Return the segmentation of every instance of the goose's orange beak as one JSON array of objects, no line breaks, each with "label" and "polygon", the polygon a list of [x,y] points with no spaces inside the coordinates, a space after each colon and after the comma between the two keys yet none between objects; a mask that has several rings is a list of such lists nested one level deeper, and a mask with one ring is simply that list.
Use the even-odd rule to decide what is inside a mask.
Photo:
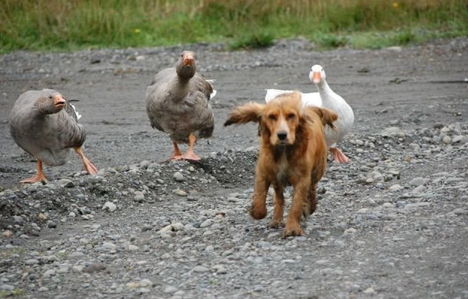
[{"label": "goose's orange beak", "polygon": [[54,99],[53,97],[55,107],[62,108],[64,107],[66,102],[64,98],[60,95],[56,95],[58,96],[54,96]]},{"label": "goose's orange beak", "polygon": [[314,84],[316,84],[320,83],[321,79],[321,76],[320,72],[313,72],[312,75],[311,79]]},{"label": "goose's orange beak", "polygon": [[185,56],[184,54],[183,60],[183,64],[186,66],[192,66],[194,62],[194,58],[193,55],[187,54]]}]

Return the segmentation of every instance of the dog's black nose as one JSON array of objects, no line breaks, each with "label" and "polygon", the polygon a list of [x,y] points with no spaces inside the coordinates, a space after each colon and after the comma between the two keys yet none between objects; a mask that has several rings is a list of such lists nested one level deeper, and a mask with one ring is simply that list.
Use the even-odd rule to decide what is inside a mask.
[{"label": "dog's black nose", "polygon": [[278,132],[277,135],[278,139],[281,140],[285,140],[287,136],[287,132],[281,131],[282,132]]}]

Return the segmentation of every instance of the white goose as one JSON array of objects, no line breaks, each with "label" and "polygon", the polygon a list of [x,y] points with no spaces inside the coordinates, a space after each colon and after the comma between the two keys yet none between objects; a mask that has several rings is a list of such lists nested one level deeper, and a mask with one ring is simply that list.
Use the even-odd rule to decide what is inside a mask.
[{"label": "white goose", "polygon": [[326,81],[326,75],[322,66],[318,65],[313,65],[309,74],[310,79],[316,86],[322,102],[322,107],[323,107],[333,110],[338,114],[338,118],[334,124],[336,129],[331,129],[330,127],[326,127],[326,137],[329,148],[335,160],[340,163],[345,163],[349,162],[349,158],[337,148],[337,143],[341,141],[345,135],[347,135],[351,130],[354,123],[354,114],[352,109],[346,101],[339,95],[334,92],[329,86]]},{"label": "white goose", "polygon": [[[327,126],[325,129],[327,143],[335,161],[341,163],[345,163],[349,162],[349,158],[339,149],[338,150],[337,145],[343,138],[347,134],[351,131],[354,121],[354,114],[352,109],[342,97],[334,92],[329,86],[326,81],[326,75],[322,66],[318,65],[313,65],[309,74],[310,79],[316,86],[319,92],[309,93],[301,93],[304,106],[315,106],[327,108],[333,110],[338,114],[338,119],[334,122],[335,130]],[[265,100],[267,102],[281,94],[293,92],[292,90],[267,89]]]}]

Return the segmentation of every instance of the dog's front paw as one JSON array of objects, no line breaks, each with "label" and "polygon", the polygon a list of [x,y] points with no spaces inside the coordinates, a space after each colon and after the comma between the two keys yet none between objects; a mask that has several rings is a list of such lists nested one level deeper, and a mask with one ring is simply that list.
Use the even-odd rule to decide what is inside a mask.
[{"label": "dog's front paw", "polygon": [[250,215],[255,219],[262,219],[266,217],[267,213],[267,211],[266,206],[257,206],[253,205],[250,211]]},{"label": "dog's front paw", "polygon": [[274,219],[269,223],[269,227],[271,228],[278,229],[276,228],[281,228],[285,226],[284,222],[281,220],[274,220]]},{"label": "dog's front paw", "polygon": [[285,238],[291,236],[299,236],[304,235],[304,232],[300,226],[301,225],[296,225],[292,226],[286,226],[286,227],[283,233],[283,237]]}]

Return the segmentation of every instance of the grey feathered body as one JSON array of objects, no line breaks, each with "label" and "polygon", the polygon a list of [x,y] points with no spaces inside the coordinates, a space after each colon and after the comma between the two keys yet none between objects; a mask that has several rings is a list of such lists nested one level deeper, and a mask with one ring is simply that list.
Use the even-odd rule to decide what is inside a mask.
[{"label": "grey feathered body", "polygon": [[150,120],[151,126],[169,134],[171,139],[177,143],[187,143],[189,134],[193,134],[198,138],[207,138],[212,136],[214,125],[214,117],[209,100],[213,89],[210,83],[197,73],[193,77],[188,80],[184,80],[177,75],[175,68],[167,68],[156,74],[153,81],[146,91],[146,109]]},{"label": "grey feathered body", "polygon": [[53,90],[42,90],[40,91],[28,91],[22,94],[17,100],[10,114],[10,131],[13,138],[18,145],[37,159],[42,160],[45,164],[53,166],[62,165],[67,161],[68,155],[72,147],[80,147],[84,142],[86,137],[86,133],[83,127],[78,123],[76,113],[67,101],[65,108],[56,113],[50,114],[41,113],[36,100],[46,92],[53,92]]}]

